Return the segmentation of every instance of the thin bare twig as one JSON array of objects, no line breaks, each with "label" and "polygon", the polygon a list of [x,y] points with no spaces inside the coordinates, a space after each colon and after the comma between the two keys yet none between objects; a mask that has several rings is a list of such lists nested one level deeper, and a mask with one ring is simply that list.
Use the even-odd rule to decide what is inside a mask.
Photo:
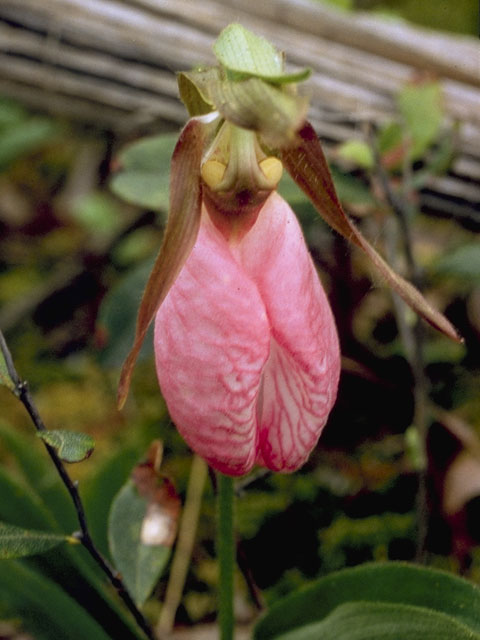
[{"label": "thin bare twig", "polygon": [[[91,537],[88,527],[85,511],[78,489],[78,483],[72,480],[55,449],[44,441],[42,441],[55,467],[73,502],[81,531],[74,534],[110,581],[139,626],[149,640],[156,640],[153,632],[148,622],[135,604],[119,575],[109,564],[99,551]],[[28,387],[28,383],[20,378],[16,369],[9,349],[2,332],[0,330],[0,349],[4,358],[8,373],[14,385],[13,393],[17,396],[24,406],[38,432],[48,431],[37,409]]]},{"label": "thin bare twig", "polygon": [[[413,240],[410,221],[415,212],[415,208],[409,200],[412,192],[410,159],[406,159],[403,170],[402,190],[396,192],[382,163],[374,137],[370,129],[368,136],[374,156],[374,171],[385,201],[394,213],[400,235],[406,262],[407,278],[412,281],[420,291],[423,287],[423,275],[415,259],[413,247]],[[413,326],[405,319],[405,304],[393,293],[395,314],[398,324],[400,334],[411,368],[414,381],[414,412],[413,423],[417,429],[423,454],[425,452],[428,427],[427,416],[428,392],[428,381],[425,373],[424,350],[424,327],[418,317]],[[416,558],[419,562],[424,560],[426,539],[428,527],[427,465],[422,465],[418,472],[417,513],[417,543]],[[391,237],[389,261],[395,266],[394,243]],[[386,230],[390,236],[397,234],[388,224]]]}]

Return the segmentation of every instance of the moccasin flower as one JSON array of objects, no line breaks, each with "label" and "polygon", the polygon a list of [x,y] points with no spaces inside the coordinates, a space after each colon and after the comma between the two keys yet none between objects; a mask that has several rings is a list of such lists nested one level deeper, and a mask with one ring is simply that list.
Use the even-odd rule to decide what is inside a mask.
[{"label": "moccasin flower", "polygon": [[229,243],[215,226],[204,207],[197,241],[184,267],[157,314],[155,326],[155,353],[159,382],[173,420],[189,445],[213,467],[229,475],[245,474],[256,463],[277,471],[293,471],[303,464],[316,443],[336,397],[340,366],[338,341],[330,308],[306,247],[297,219],[288,205],[278,194],[272,193],[263,206],[254,225],[241,241]]},{"label": "moccasin flower", "polygon": [[159,383],[173,420],[188,444],[214,468],[228,475],[244,475],[255,463],[276,471],[292,471],[303,465],[316,443],[336,398],[340,367],[339,345],[332,314],[293,211],[275,190],[285,167],[328,224],[363,250],[386,280],[413,308],[450,337],[459,340],[455,330],[443,316],[432,308],[414,287],[394,273],[341,209],[317,135],[305,120],[307,102],[296,94],[293,83],[306,77],[307,72],[285,75],[282,56],[268,43],[235,24],[224,30],[213,48],[220,66],[179,75],[180,94],[192,116],[180,135],[171,161],[170,210],[163,244],[149,280],[139,312],[135,342],[122,371],[119,389],[120,406],[126,398],[133,367],[150,322],[155,319],[155,354]]}]

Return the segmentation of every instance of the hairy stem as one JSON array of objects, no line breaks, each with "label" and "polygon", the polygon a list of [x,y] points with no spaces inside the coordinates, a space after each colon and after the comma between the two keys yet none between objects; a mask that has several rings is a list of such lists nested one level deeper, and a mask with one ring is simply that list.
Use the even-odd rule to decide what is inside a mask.
[{"label": "hairy stem", "polygon": [[[120,577],[101,554],[92,539],[89,531],[84,507],[78,489],[78,483],[72,480],[55,449],[44,441],[42,441],[54,465],[74,504],[80,528],[79,532],[75,536],[81,543],[108,578],[141,629],[150,640],[155,640],[152,630],[148,622],[133,601]],[[0,349],[4,358],[8,373],[14,386],[13,392],[23,404],[38,432],[48,431],[37,409],[26,382],[21,380],[16,369],[9,349],[2,332],[0,330]]]}]

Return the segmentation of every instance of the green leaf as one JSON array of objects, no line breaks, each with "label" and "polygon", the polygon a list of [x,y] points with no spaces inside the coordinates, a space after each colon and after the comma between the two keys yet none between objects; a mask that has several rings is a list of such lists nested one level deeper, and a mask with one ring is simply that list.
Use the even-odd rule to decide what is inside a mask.
[{"label": "green leaf", "polygon": [[97,237],[102,237],[109,238],[117,231],[122,223],[122,218],[118,204],[111,195],[100,191],[92,191],[75,201],[71,209],[71,216],[91,234]]},{"label": "green leaf", "polygon": [[117,495],[112,505],[109,521],[109,538],[110,550],[116,566],[120,572],[129,591],[138,606],[142,606],[158,580],[170,556],[170,547],[162,545],[147,545],[142,543],[141,536],[142,525],[147,513],[148,500],[139,494],[133,482],[128,481]]},{"label": "green leaf", "polygon": [[401,125],[397,122],[388,122],[380,126],[377,143],[379,152],[382,155],[393,150],[397,149],[402,146],[404,137]]},{"label": "green leaf", "polygon": [[110,182],[110,187],[117,196],[134,205],[149,209],[156,210],[166,209],[168,201],[168,188],[169,178],[168,173],[156,174],[152,172],[129,170],[113,176]]},{"label": "green leaf", "polygon": [[369,145],[365,142],[361,140],[350,140],[343,143],[338,149],[338,155],[343,159],[365,169],[371,169],[374,165],[374,159],[372,151]]},{"label": "green leaf", "polygon": [[57,130],[55,123],[47,118],[33,117],[14,126],[4,129],[0,134],[0,170],[4,169],[16,159],[41,147],[52,139]]},{"label": "green leaf", "polygon": [[37,432],[37,436],[56,450],[62,461],[69,463],[73,463],[80,462],[88,458],[94,450],[95,444],[94,440],[91,436],[87,434],[63,430],[48,430],[46,431]]},{"label": "green leaf", "polygon": [[119,172],[110,180],[110,187],[116,195],[135,205],[153,209],[167,209],[169,196],[170,160],[179,134],[164,134],[146,138],[127,146],[117,159],[120,168]]},{"label": "green leaf", "polygon": [[444,175],[451,166],[455,155],[455,139],[456,137],[455,128],[446,135],[440,137],[436,142],[434,148],[429,151],[425,158],[422,168],[414,172],[411,185],[413,189],[418,191],[431,184],[432,176],[439,175]]},{"label": "green leaf", "polygon": [[[153,265],[153,259],[149,259],[127,273],[107,294],[103,300],[98,314],[97,329],[104,345],[99,354],[100,361],[103,366],[114,367],[120,366],[125,359],[131,346],[132,338],[134,334],[137,314],[141,293],[144,289]],[[143,359],[152,355],[153,351],[153,327],[148,330],[152,335],[152,339],[146,338],[139,354],[139,359]]]},{"label": "green leaf", "polygon": [[159,174],[166,171],[169,173],[171,157],[178,139],[178,131],[173,133],[164,133],[157,135],[143,138],[126,146],[118,156],[117,161],[122,169],[131,169],[156,172]]},{"label": "green leaf", "polygon": [[23,529],[0,521],[0,560],[11,558],[17,558],[30,555],[40,554],[68,540],[67,536],[52,533]]},{"label": "green leaf", "polygon": [[24,565],[22,561],[10,560],[5,560],[1,562],[0,583],[0,611],[3,617],[14,617],[20,619],[23,627],[33,635],[38,640],[86,640],[110,640],[111,636],[71,597],[64,592],[60,587],[51,580]]},{"label": "green leaf", "polygon": [[[257,625],[254,635],[255,640],[269,640],[279,638],[288,631],[316,622],[324,621],[341,605],[348,603],[378,603],[419,607],[431,612],[442,614],[452,622],[467,628],[472,638],[476,638],[480,632],[480,590],[465,580],[441,571],[400,563],[390,562],[381,564],[368,564],[334,573],[322,578],[305,589],[280,600],[274,604],[266,615]],[[411,636],[400,634],[396,637],[402,638]]]},{"label": "green leaf", "polygon": [[[342,172],[332,165],[331,173],[335,187],[339,200],[350,205],[354,205],[368,207],[374,207],[376,202],[367,186],[358,178],[347,173]],[[298,215],[300,209],[304,208],[307,203],[313,212],[314,210],[313,206],[307,196],[300,188],[292,178],[288,172],[284,172],[281,180],[277,188],[277,190],[284,199],[288,201],[290,205]],[[314,216],[318,219],[317,215]]]},{"label": "green leaf", "polygon": [[110,456],[100,467],[96,467],[94,475],[89,475],[82,484],[85,509],[87,514],[91,534],[101,552],[105,554],[109,554],[108,541],[108,517],[111,505],[115,496],[128,479],[132,469],[142,452],[143,445],[138,444],[129,446],[124,445]]},{"label": "green leaf", "polygon": [[0,131],[10,128],[20,123],[25,121],[28,117],[27,113],[24,108],[17,103],[7,98],[0,98]]},{"label": "green leaf", "polygon": [[0,385],[7,387],[10,391],[14,392],[15,388],[15,384],[10,375],[6,364],[4,356],[2,351],[0,349]]},{"label": "green leaf", "polygon": [[436,263],[433,270],[436,274],[450,276],[464,280],[476,282],[480,282],[480,245],[476,242],[463,245],[454,250],[444,254]]},{"label": "green leaf", "polygon": [[435,141],[439,134],[443,119],[443,114],[441,88],[437,82],[429,82],[419,85],[409,85],[403,88],[397,97],[397,104],[406,124],[408,132],[412,140],[412,146],[409,152],[413,160],[422,156],[431,144]]},{"label": "green leaf", "polygon": [[305,80],[310,74],[310,70],[306,69],[296,73],[284,74],[284,57],[282,53],[276,50],[274,46],[265,39],[256,35],[239,24],[233,24],[229,25],[222,31],[213,48],[217,60],[230,72],[228,77],[234,80],[249,77],[256,77],[277,84],[283,84]]},{"label": "green leaf", "polygon": [[[25,519],[32,509],[32,505],[20,507],[13,504],[6,514],[0,506],[0,518],[12,523],[35,528],[58,528],[62,531],[69,531],[78,525],[69,496],[48,456],[44,454],[41,443],[36,441],[35,434],[26,434],[0,421],[0,446],[4,446],[14,458],[18,468],[21,473],[23,482],[16,483],[16,489],[10,493],[7,498],[2,487],[2,472],[0,466],[0,495],[5,496],[2,502],[2,507],[7,506],[14,497],[24,495],[29,502],[35,501],[48,515],[48,519],[32,522]],[[8,482],[12,483],[13,476],[11,465]],[[13,517],[18,508],[19,518]]]},{"label": "green leaf", "polygon": [[33,487],[17,478],[15,473],[10,469],[0,466],[0,519],[19,526],[24,526],[33,528],[48,529],[55,528],[56,524],[55,520],[51,513],[36,492],[36,486]]},{"label": "green leaf", "polygon": [[[73,530],[78,524],[73,507],[67,493],[47,455],[43,451],[39,442],[37,447],[32,447],[32,438],[22,434],[2,423],[0,427],[1,447],[6,448],[15,458],[26,481],[17,477],[17,471],[10,464],[8,470],[0,465],[0,520],[25,528],[49,531],[56,533]],[[142,634],[136,631],[134,625],[114,594],[106,588],[105,579],[81,545],[68,545],[57,547],[47,553],[28,559],[70,593],[75,591],[79,603],[92,608],[98,620],[107,620],[112,636],[132,640]],[[4,568],[9,561],[4,560],[0,573],[0,609],[1,613],[2,590],[5,580],[9,584]],[[105,487],[97,485],[99,492]]]},{"label": "green leaf", "polygon": [[3,448],[8,449],[9,453],[13,456],[20,470],[28,483],[35,486],[37,490],[44,477],[51,470],[51,465],[46,456],[39,455],[39,449],[31,446],[35,436],[32,434],[27,435],[18,429],[5,422],[0,420],[0,441]]},{"label": "green leaf", "polygon": [[277,640],[397,640],[401,639],[416,640],[478,640],[480,636],[456,621],[448,615],[420,607],[413,606],[366,602],[345,603],[338,607],[322,621],[301,627],[276,637]]}]

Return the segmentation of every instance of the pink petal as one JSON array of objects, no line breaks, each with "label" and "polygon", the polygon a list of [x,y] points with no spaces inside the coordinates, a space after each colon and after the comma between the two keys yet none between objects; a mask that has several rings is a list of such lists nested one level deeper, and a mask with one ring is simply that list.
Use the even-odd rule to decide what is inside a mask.
[{"label": "pink petal", "polygon": [[255,462],[257,446],[256,405],[263,368],[269,353],[270,330],[264,306],[256,286],[233,257],[225,240],[212,224],[204,210],[197,242],[182,271],[157,314],[155,325],[155,348],[158,379],[173,421],[188,444],[218,470],[231,475],[240,475],[249,471]]},{"label": "pink petal", "polygon": [[275,470],[293,471],[302,465],[315,445],[325,424],[336,397],[340,368],[339,345],[331,310],[307,249],[298,221],[287,203],[278,194],[273,193],[263,208],[254,227],[235,250],[245,269],[257,285],[266,308],[272,334],[270,352],[262,380],[262,401],[259,407],[259,449],[257,462]]},{"label": "pink petal", "polygon": [[279,471],[292,471],[303,464],[317,441],[335,399],[340,367],[338,341],[331,311],[305,244],[300,227],[290,207],[276,194],[271,194],[251,231],[237,244],[228,244],[204,211],[196,245],[157,315],[155,330],[155,347],[158,378],[173,420],[189,445],[215,468],[230,475],[240,475],[249,471],[255,462]]}]

